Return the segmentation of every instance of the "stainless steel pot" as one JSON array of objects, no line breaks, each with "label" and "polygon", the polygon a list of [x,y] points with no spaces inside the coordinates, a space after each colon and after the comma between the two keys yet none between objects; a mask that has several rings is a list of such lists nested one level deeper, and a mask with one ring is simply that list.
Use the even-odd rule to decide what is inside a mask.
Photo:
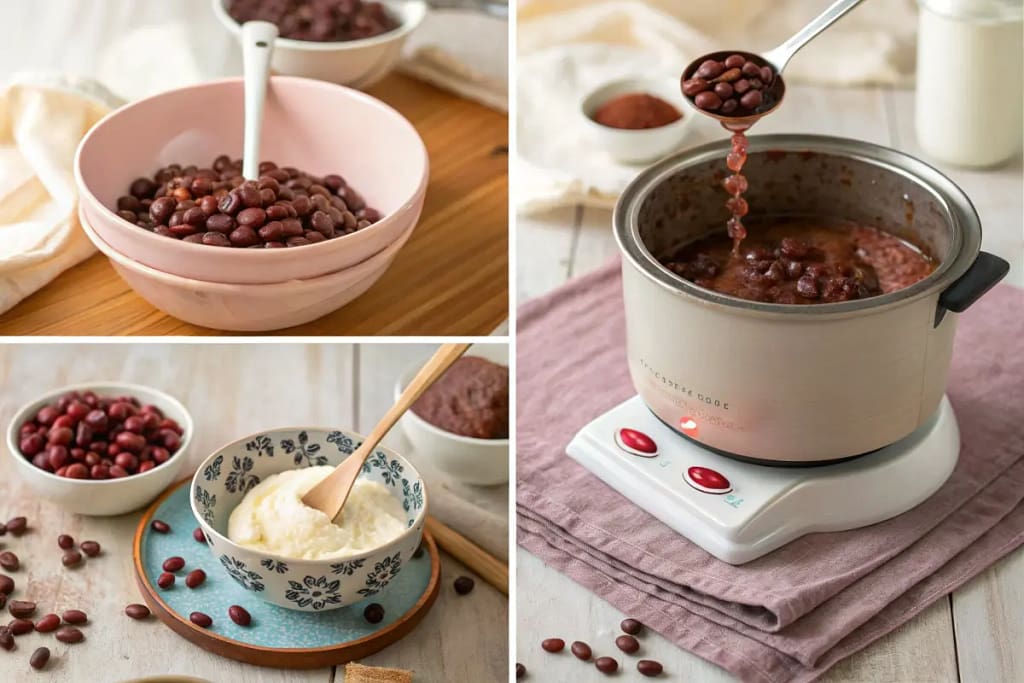
[{"label": "stainless steel pot", "polygon": [[798,214],[842,218],[878,227],[925,247],[940,263],[934,274],[906,289],[869,299],[803,306],[751,302],[704,289],[671,273],[657,261],[684,244],[723,228],[728,217],[722,188],[728,141],[705,145],[668,158],[641,173],[622,194],[614,213],[614,229],[622,254],[629,368],[637,391],[659,419],[686,436],[727,455],[777,465],[816,464],[850,458],[889,445],[910,434],[935,411],[944,392],[957,315],[1006,274],[1008,263],[979,250],[982,226],[969,200],[953,182],[924,162],[887,148],[859,141],[807,135],[753,136],[744,173],[751,183],[747,196],[753,215]]}]

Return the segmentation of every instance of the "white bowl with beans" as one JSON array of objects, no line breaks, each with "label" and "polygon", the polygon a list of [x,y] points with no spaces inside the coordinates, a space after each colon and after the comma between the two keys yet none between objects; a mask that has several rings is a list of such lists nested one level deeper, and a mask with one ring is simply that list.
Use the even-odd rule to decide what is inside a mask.
[{"label": "white bowl with beans", "polygon": [[363,435],[344,429],[309,427],[271,429],[247,436],[217,449],[201,463],[193,478],[190,490],[191,507],[213,553],[228,576],[258,598],[284,608],[310,612],[334,610],[363,601],[389,589],[389,585],[413,559],[420,544],[427,515],[428,501],[424,481],[409,461],[391,450],[380,446],[368,457],[358,478],[382,483],[404,509],[406,529],[398,537],[371,550],[314,560],[289,557],[237,544],[228,538],[229,517],[248,492],[267,477],[289,470],[322,465],[338,466],[363,442]]},{"label": "white bowl with beans", "polygon": [[[586,95],[580,103],[580,119],[589,140],[617,161],[629,164],[642,164],[663,157],[679,148],[685,140],[692,119],[696,118],[691,110],[682,108],[677,80],[673,79],[627,78],[601,85]],[[675,121],[655,128],[633,129],[617,128],[601,124],[594,120],[597,110],[604,104],[616,97],[632,93],[642,93],[654,96],[674,106],[682,116]]]},{"label": "white bowl with beans", "polygon": [[[155,388],[122,382],[94,382],[63,387],[52,390],[28,402],[18,410],[7,429],[8,456],[19,475],[39,497],[57,504],[70,512],[94,516],[108,516],[124,514],[147,505],[176,480],[184,464],[194,431],[193,420],[186,408],[173,396]],[[95,479],[60,476],[37,466],[21,452],[22,426],[35,420],[44,407],[56,404],[62,397],[73,392],[91,392],[101,398],[130,397],[137,399],[140,405],[133,414],[143,415],[142,406],[154,406],[161,416],[177,423],[182,429],[178,445],[165,461],[145,471],[116,478]]]},{"label": "white bowl with beans", "polygon": [[[509,476],[509,439],[491,439],[468,437],[448,431],[428,422],[410,409],[401,418],[402,430],[412,446],[413,452],[453,478],[464,483],[478,485],[497,485],[507,483]],[[507,344],[475,344],[464,355],[480,357],[498,364],[508,366],[509,361]],[[417,365],[407,369],[396,381],[393,392],[397,400],[421,366]]]},{"label": "white bowl with beans", "polygon": [[[427,4],[421,0],[384,0],[382,4],[387,12],[398,24],[396,28],[372,37],[341,41],[300,40],[280,37],[276,40],[272,60],[272,69],[277,73],[327,81],[361,89],[374,84],[393,70],[400,60],[402,49],[409,35],[422,23],[427,11]],[[241,26],[227,11],[231,0],[212,0],[213,11],[223,26],[236,37],[240,36]]]}]

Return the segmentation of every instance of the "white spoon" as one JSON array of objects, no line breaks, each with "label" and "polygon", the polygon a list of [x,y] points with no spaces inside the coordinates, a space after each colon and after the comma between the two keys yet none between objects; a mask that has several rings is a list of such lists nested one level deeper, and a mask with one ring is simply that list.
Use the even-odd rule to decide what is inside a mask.
[{"label": "white spoon", "polygon": [[257,180],[259,173],[261,136],[271,61],[275,41],[278,36],[278,27],[273,23],[261,21],[251,21],[243,24],[241,31],[243,58],[244,88],[244,133],[243,156],[243,177],[247,180]]}]

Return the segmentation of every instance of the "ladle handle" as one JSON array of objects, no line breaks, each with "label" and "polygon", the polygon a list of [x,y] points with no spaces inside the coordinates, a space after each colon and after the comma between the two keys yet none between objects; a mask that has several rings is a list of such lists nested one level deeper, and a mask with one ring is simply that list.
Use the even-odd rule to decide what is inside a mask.
[{"label": "ladle handle", "polygon": [[265,103],[272,55],[275,41],[278,35],[278,28],[274,23],[259,21],[252,21],[244,23],[241,30],[243,58],[244,86],[244,131],[243,154],[243,177],[247,180],[257,180],[259,173],[260,149]]},{"label": "ladle handle", "polygon": [[840,18],[864,0],[838,0],[779,46],[763,54],[764,58],[775,66],[776,70],[781,73],[792,57],[805,45]]}]

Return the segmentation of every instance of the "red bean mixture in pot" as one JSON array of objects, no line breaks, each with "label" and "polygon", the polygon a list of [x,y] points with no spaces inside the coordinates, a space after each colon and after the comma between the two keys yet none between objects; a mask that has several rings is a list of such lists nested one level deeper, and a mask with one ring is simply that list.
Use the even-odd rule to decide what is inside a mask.
[{"label": "red bean mixture in pot", "polygon": [[682,118],[682,114],[668,102],[646,93],[627,93],[611,99],[599,107],[594,114],[594,121],[602,125],[614,128],[636,130],[662,127]]},{"label": "red bean mixture in pot", "polygon": [[117,212],[120,217],[140,227],[162,236],[208,246],[246,248],[278,248],[302,246],[346,235],[368,227],[382,218],[380,212],[366,205],[364,199],[339,175],[315,176],[291,167],[279,167],[269,160],[260,164],[258,180],[246,181],[241,174],[242,162],[221,154],[208,169],[175,164],[159,169],[152,178],[139,178],[131,183],[128,194],[117,199]]},{"label": "red bean mixture in pot", "polygon": [[281,37],[292,39],[321,42],[337,42],[369,38],[394,30],[399,24],[380,2],[364,2],[360,0],[232,0],[228,7],[228,14],[239,23],[255,20],[266,21],[277,24]]},{"label": "red bean mixture in pot", "polygon": [[699,286],[747,300],[786,304],[830,303],[871,297],[905,288],[928,276],[935,269],[935,262],[915,246],[881,230],[844,221],[825,219],[782,219],[752,226],[738,257],[731,236],[718,234],[684,246],[678,253],[662,261],[668,269]]},{"label": "red bean mixture in pot", "polygon": [[59,476],[76,479],[102,479],[119,478],[143,473],[168,461],[180,448],[183,430],[175,420],[166,418],[157,406],[143,405],[134,396],[102,397],[90,391],[66,393],[54,403],[41,407],[34,417],[19,427],[19,448],[21,455],[41,469]]},{"label": "red bean mixture in pot", "polygon": [[446,431],[468,437],[488,439],[506,439],[509,434],[509,371],[507,367],[478,357],[466,356],[456,361],[446,373],[420,397],[412,407],[412,411],[422,419]]}]

